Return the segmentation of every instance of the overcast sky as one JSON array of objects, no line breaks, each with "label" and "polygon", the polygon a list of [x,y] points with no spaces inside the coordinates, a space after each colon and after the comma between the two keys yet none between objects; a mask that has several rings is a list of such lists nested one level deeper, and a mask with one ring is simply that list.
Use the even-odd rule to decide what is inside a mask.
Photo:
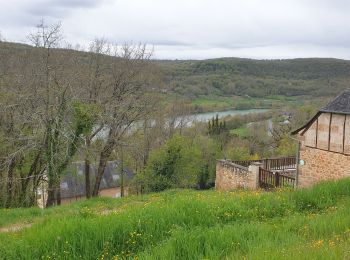
[{"label": "overcast sky", "polygon": [[26,36],[43,17],[47,23],[62,22],[63,31],[66,41],[74,44],[79,43],[84,46],[88,46],[89,42],[97,37],[104,37],[112,42],[142,42],[154,46],[156,59],[198,59],[233,56],[265,59],[307,57],[332,57],[350,59],[350,0],[344,0],[0,0],[0,31],[4,38],[9,41],[26,42]]}]

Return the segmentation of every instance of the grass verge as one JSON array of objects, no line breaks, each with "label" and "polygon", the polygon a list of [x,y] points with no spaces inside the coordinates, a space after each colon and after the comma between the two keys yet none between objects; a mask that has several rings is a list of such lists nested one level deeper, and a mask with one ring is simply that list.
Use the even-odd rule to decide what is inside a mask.
[{"label": "grass verge", "polygon": [[292,191],[277,191],[272,193],[243,191],[231,192],[176,190],[144,196],[121,199],[97,199],[85,201],[41,211],[36,209],[1,210],[0,221],[1,225],[17,224],[26,220],[34,223],[31,227],[18,232],[0,233],[0,259],[7,259],[191,259],[321,259],[349,258],[350,232],[350,179],[340,181],[320,184],[311,189]]}]

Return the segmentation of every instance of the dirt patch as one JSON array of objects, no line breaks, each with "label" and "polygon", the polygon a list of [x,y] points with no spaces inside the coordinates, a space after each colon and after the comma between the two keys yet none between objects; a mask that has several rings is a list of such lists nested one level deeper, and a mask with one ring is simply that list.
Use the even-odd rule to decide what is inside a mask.
[{"label": "dirt patch", "polygon": [[4,233],[17,232],[23,230],[21,229],[30,228],[32,225],[32,223],[28,223],[24,224],[16,224],[9,226],[0,228],[0,233]]}]

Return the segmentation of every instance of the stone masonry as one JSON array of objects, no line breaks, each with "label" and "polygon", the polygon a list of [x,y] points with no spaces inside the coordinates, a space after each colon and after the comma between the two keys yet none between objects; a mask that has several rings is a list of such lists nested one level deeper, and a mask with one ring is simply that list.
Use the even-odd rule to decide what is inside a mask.
[{"label": "stone masonry", "polygon": [[259,163],[252,165],[248,168],[238,165],[226,160],[217,160],[216,171],[215,189],[222,191],[230,191],[236,189],[251,189],[253,190],[258,189],[258,185]]},{"label": "stone masonry", "polygon": [[298,187],[310,187],[317,183],[321,181],[329,180],[333,180],[340,179],[346,177],[350,177],[350,156],[344,154],[321,150],[316,148],[306,147],[304,146],[300,152],[300,158],[305,161],[305,165],[299,167],[299,176]]}]

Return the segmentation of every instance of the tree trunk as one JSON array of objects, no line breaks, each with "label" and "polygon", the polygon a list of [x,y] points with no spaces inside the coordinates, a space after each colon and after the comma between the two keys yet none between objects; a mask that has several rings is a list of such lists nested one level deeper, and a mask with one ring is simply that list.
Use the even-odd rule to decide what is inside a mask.
[{"label": "tree trunk", "polygon": [[56,201],[57,205],[61,205],[61,197],[60,182],[60,178],[58,178],[58,183],[56,183]]},{"label": "tree trunk", "polygon": [[100,159],[98,169],[95,182],[94,188],[92,193],[92,197],[97,197],[98,195],[100,185],[102,178],[107,162],[108,159],[111,152],[105,151],[104,150],[101,152]]},{"label": "tree trunk", "polygon": [[91,191],[90,176],[90,162],[88,158],[86,158],[85,161],[85,178],[86,186],[85,184],[86,194],[86,198],[90,198],[91,197],[91,193],[90,189]]},{"label": "tree trunk", "polygon": [[[31,179],[33,183],[33,188],[34,194],[36,191],[36,184],[34,176],[38,174],[38,164],[40,165],[41,150],[39,150],[30,168],[26,178],[23,180],[22,181],[21,186],[22,188],[20,198],[20,203],[22,203],[22,205],[26,205],[25,202],[27,198],[27,194],[28,186]],[[29,205],[32,205],[30,201]]]},{"label": "tree trunk", "polygon": [[46,207],[50,207],[55,205],[56,200],[55,196],[56,194],[55,189],[56,191],[55,187],[55,183],[52,176],[51,178],[50,176],[48,183],[48,195],[46,205]]},{"label": "tree trunk", "polygon": [[116,144],[116,142],[114,139],[114,135],[112,131],[113,130],[111,130],[106,144],[100,155],[100,157],[98,169],[95,182],[94,188],[92,193],[92,197],[97,197],[98,195],[100,185],[105,168],[108,160]]},{"label": "tree trunk", "polygon": [[120,162],[121,166],[120,164],[121,172],[120,176],[121,178],[121,197],[124,197],[124,165],[123,158],[124,160],[123,155],[123,148],[121,145],[121,164]]},{"label": "tree trunk", "polygon": [[85,162],[85,186],[86,198],[90,198],[91,196],[91,190],[90,173],[90,162],[88,152],[90,149],[90,143],[91,145],[90,137],[86,137],[86,145]]},{"label": "tree trunk", "polygon": [[5,205],[8,209],[11,206],[13,197],[13,174],[15,166],[15,157],[13,156],[10,160],[10,161],[8,169],[7,189],[7,197]]},{"label": "tree trunk", "polygon": [[47,192],[48,194],[46,203],[46,207],[50,207],[55,205],[56,199],[55,175],[54,171],[53,152],[55,149],[55,144],[52,133],[52,123],[49,121],[47,124],[47,128],[45,145],[46,153],[47,171],[48,185]]}]

